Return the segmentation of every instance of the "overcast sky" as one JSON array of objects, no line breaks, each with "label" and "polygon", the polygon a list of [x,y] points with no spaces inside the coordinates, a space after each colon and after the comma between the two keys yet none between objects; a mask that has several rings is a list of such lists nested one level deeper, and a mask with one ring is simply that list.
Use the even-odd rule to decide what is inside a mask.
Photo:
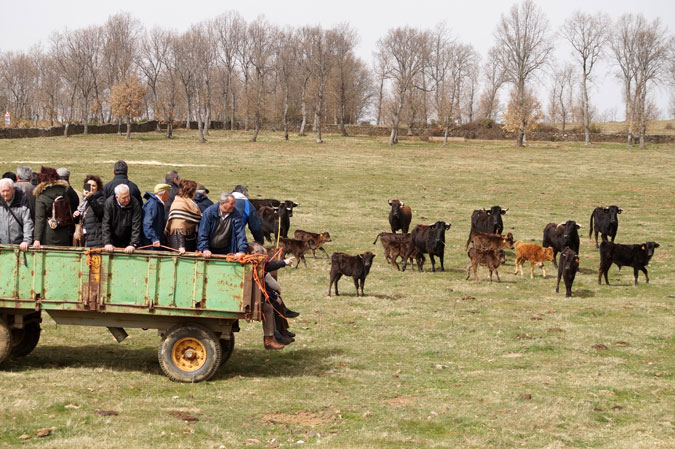
[{"label": "overcast sky", "polygon": [[[164,1],[160,2],[117,0],[110,2],[97,2],[78,0],[63,2],[38,0],[27,3],[5,1],[0,12],[0,50],[26,51],[39,42],[46,44],[52,32],[104,23],[109,15],[124,11],[129,12],[143,23],[146,28],[157,26],[183,31],[193,24],[213,17],[229,9],[235,9],[249,22],[259,15],[265,15],[269,21],[278,25],[294,25],[319,24],[326,27],[342,22],[349,22],[359,33],[361,39],[356,52],[369,63],[377,41],[390,28],[407,25],[429,29],[443,20],[455,36],[464,42],[472,44],[484,59],[488,49],[494,44],[494,30],[501,14],[506,12],[514,2],[495,0],[432,1],[426,0],[399,1],[345,0],[326,1],[312,0],[260,0],[240,2],[210,1]],[[659,17],[672,34],[675,30],[675,0],[535,0],[549,18],[551,31],[557,31],[562,23],[576,9],[591,13],[605,11],[614,19],[625,13],[642,13],[649,20]],[[597,68],[595,84],[590,94],[600,113],[612,109],[616,110],[618,119],[624,118],[620,86],[614,75],[615,70],[610,60]],[[571,60],[571,53],[568,44],[558,38],[556,56],[560,60]],[[668,91],[662,88],[654,97],[664,113],[668,103]]]}]

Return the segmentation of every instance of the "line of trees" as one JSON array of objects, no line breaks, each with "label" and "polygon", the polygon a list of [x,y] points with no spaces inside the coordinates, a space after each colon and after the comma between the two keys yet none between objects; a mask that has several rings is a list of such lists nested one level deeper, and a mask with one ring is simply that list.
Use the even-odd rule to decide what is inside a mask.
[{"label": "line of trees", "polygon": [[[527,134],[544,118],[565,128],[570,121],[582,121],[587,145],[591,143],[591,124],[597,115],[590,93],[600,60],[611,62],[623,87],[629,146],[638,138],[643,147],[647,122],[656,112],[649,94],[657,83],[675,86],[675,40],[658,18],[650,22],[639,14],[624,14],[614,23],[603,13],[574,12],[557,31],[551,29],[545,14],[532,0],[522,0],[502,15],[494,31],[494,45],[483,60],[474,47],[454,36],[443,22],[431,29],[393,27],[379,40],[370,65],[355,55],[358,33],[346,23],[327,29],[320,26],[280,27],[260,17],[249,23],[233,10],[180,33],[160,28],[147,29],[127,12],[113,15],[102,25],[54,33],[45,47],[37,47],[28,52],[0,52],[0,107],[10,109],[15,117],[36,123],[84,123],[85,129],[89,123],[128,123],[137,117],[167,121],[167,137],[171,137],[173,121],[197,122],[200,141],[206,141],[213,120],[224,122],[228,128],[251,130],[253,142],[263,127],[283,130],[286,140],[292,131],[305,136],[310,122],[318,144],[322,142],[322,125],[333,124],[346,136],[346,125],[370,120],[391,126],[389,144],[397,144],[399,130],[437,126],[444,131],[445,141],[453,128],[465,122],[501,120],[506,129],[515,133],[517,146],[525,144]],[[549,76],[550,88],[546,113],[537,94],[544,75]],[[553,61],[555,42],[563,42],[570,50],[570,61]],[[675,97],[670,108],[675,115]]]}]

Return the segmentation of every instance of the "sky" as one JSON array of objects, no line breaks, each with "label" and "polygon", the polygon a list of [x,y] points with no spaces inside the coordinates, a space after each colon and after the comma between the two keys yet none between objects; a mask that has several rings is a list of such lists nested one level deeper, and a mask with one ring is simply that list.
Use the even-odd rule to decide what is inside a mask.
[{"label": "sky", "polygon": [[[459,41],[472,44],[484,59],[494,42],[494,30],[501,15],[507,12],[514,2],[495,0],[432,1],[428,0],[398,1],[346,0],[328,1],[306,0],[259,0],[240,3],[206,0],[193,3],[185,1],[164,1],[160,2],[117,0],[113,2],[96,2],[77,0],[62,2],[35,0],[30,3],[29,12],[23,2],[5,2],[0,12],[0,51],[27,51],[36,44],[47,43],[52,32],[104,23],[108,16],[120,12],[129,12],[148,29],[157,26],[184,32],[191,24],[209,19],[230,9],[238,11],[248,22],[263,14],[270,22],[282,26],[321,25],[326,28],[345,21],[358,31],[360,39],[356,53],[370,64],[378,40],[391,28],[405,25],[430,29],[442,21]],[[625,13],[641,13],[650,21],[658,17],[673,34],[675,30],[675,0],[534,0],[548,18],[552,32],[557,32],[564,21],[577,9],[587,13],[606,12],[614,20]],[[599,112],[616,111],[616,119],[623,120],[623,103],[620,85],[615,76],[616,69],[608,59],[596,68],[596,76],[590,95]],[[559,61],[573,60],[568,43],[559,37],[556,42],[555,58]],[[663,87],[655,90],[654,100],[664,113],[667,109],[670,91]],[[539,90],[545,92],[547,76],[542,75]]]}]

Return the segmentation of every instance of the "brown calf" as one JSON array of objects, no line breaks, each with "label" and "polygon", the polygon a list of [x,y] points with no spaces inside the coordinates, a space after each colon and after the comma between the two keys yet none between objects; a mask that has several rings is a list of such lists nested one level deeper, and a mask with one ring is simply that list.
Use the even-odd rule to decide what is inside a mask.
[{"label": "brown calf", "polygon": [[338,281],[344,275],[353,277],[357,298],[359,295],[358,291],[360,286],[361,292],[361,296],[364,296],[364,287],[365,279],[369,273],[375,254],[368,252],[354,256],[339,252],[335,252],[331,258],[331,265],[330,280],[328,296],[331,296],[331,290],[334,283],[335,287],[335,294],[339,297],[338,286]]},{"label": "brown calf", "polygon": [[332,241],[329,232],[313,233],[302,230],[296,230],[294,234],[294,238],[298,240],[307,240],[305,241],[313,240],[315,244],[310,246],[314,258],[316,258],[315,254],[315,250],[319,250],[323,251],[327,258],[331,258],[322,247],[323,244]]},{"label": "brown calf", "polygon": [[472,267],[476,282],[480,282],[477,275],[477,269],[478,265],[486,266],[490,271],[490,282],[492,282],[492,278],[493,270],[496,275],[499,283],[500,281],[499,275],[497,270],[500,264],[504,263],[506,260],[506,255],[503,249],[496,250],[494,249],[486,250],[474,248],[471,248],[467,254],[471,261],[466,268],[467,275],[466,279],[470,279],[470,271]]},{"label": "brown calf", "polygon": [[515,270],[514,274],[518,274],[519,270],[522,277],[523,271],[522,267],[525,261],[529,261],[531,268],[531,278],[534,277],[533,272],[535,263],[538,263],[543,273],[543,277],[546,277],[544,262],[553,260],[553,247],[544,248],[540,245],[532,243],[526,243],[518,240],[515,244],[516,257],[515,264]]},{"label": "brown calf", "polygon": [[373,245],[375,245],[379,237],[382,244],[384,250],[385,256],[387,263],[391,263],[391,259],[390,255],[391,249],[391,241],[401,241],[405,242],[409,241],[410,237],[410,233],[402,233],[402,234],[382,232],[377,235]]},{"label": "brown calf", "polygon": [[[395,266],[400,271],[400,267],[397,262],[398,257],[404,260],[412,240],[410,237],[408,239],[392,240],[389,245],[390,253],[389,252],[391,264]],[[419,253],[415,247],[408,259],[412,265],[413,261],[417,261],[418,268],[422,268],[425,261],[424,255]]]},{"label": "brown calf", "polygon": [[514,248],[514,240],[513,236],[510,232],[505,236],[501,234],[492,234],[480,232],[474,232],[471,236],[469,240],[473,245],[474,248],[481,249],[492,249],[496,250],[508,248],[510,249]]},{"label": "brown calf", "polygon": [[284,254],[292,254],[298,260],[295,269],[299,266],[300,261],[302,261],[306,268],[306,261],[304,255],[315,243],[314,243],[313,239],[305,240],[290,239],[281,237],[279,239],[279,246],[284,248]]}]

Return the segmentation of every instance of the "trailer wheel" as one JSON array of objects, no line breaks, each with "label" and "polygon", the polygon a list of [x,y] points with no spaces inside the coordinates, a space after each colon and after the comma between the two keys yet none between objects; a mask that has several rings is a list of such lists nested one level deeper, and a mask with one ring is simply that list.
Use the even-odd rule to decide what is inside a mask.
[{"label": "trailer wheel", "polygon": [[222,356],[222,349],[218,337],[209,329],[196,324],[185,324],[176,326],[168,330],[161,341],[158,352],[159,363],[164,373],[172,380],[178,382],[198,382],[207,380],[213,376],[221,364]]},{"label": "trailer wheel", "polygon": [[12,347],[12,335],[11,331],[9,327],[4,319],[0,317],[0,364],[10,355]]},{"label": "trailer wheel", "polygon": [[24,325],[23,329],[12,329],[12,344],[11,355],[14,357],[23,357],[29,354],[34,350],[38,343],[40,338],[41,330],[40,326],[38,322],[30,322]]},{"label": "trailer wheel", "polygon": [[235,343],[235,338],[234,333],[229,334],[231,339],[227,340],[222,339],[220,340],[222,352],[222,358],[221,365],[225,364],[229,359],[233,351]]}]

